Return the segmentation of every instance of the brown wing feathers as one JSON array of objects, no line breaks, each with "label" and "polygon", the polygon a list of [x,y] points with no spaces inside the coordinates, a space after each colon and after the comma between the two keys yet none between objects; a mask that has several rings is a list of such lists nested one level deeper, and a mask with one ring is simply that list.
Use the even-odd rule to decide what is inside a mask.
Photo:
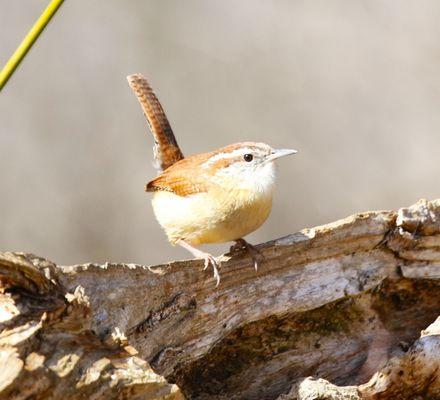
[{"label": "brown wing feathers", "polygon": [[153,191],[169,191],[181,196],[186,196],[207,191],[211,180],[206,175],[205,169],[201,169],[201,164],[207,160],[211,156],[207,153],[202,154],[197,154],[181,160],[166,170],[153,180],[146,185],[145,190],[150,192]]},{"label": "brown wing feathers", "polygon": [[134,74],[127,77],[128,83],[136,95],[141,105],[155,140],[154,153],[156,162],[159,169],[163,171],[184,157],[178,145],[170,125],[163,109],[160,103],[148,82],[141,74]]}]

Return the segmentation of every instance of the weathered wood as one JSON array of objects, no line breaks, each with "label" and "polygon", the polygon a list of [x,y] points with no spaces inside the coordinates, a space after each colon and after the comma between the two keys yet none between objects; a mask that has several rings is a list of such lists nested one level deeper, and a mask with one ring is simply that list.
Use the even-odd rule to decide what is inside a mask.
[{"label": "weathered wood", "polygon": [[440,393],[440,317],[424,331],[422,331],[421,336],[409,349],[398,356],[392,357],[381,370],[375,373],[368,383],[358,386],[338,387],[323,379],[306,378],[297,380],[287,395],[281,395],[277,400],[355,400],[368,399],[372,400],[389,399],[397,400],[402,399],[440,399]]},{"label": "weathered wood", "polygon": [[[34,256],[5,253],[0,256],[0,274],[4,288],[1,300],[0,360],[6,360],[7,368],[0,372],[0,398],[81,398],[182,398],[179,389],[189,398],[275,399],[284,393],[292,398],[307,399],[328,397],[298,397],[298,388],[317,385],[379,399],[396,397],[378,397],[378,387],[385,394],[397,379],[381,379],[378,374],[365,386],[355,386],[366,382],[394,356],[402,358],[421,330],[433,322],[440,312],[440,200],[430,202],[423,201],[397,212],[387,211],[362,213],[331,224],[310,229],[258,246],[265,259],[256,273],[247,254],[228,254],[222,257],[221,284],[217,289],[209,271],[202,272],[202,262],[193,260],[152,267],[128,264],[58,266]],[[435,393],[437,381],[428,377],[436,360],[417,377],[426,393]],[[321,380],[303,379],[308,376],[325,379],[337,385],[351,385],[355,388],[339,388]],[[440,352],[433,346],[433,354],[440,360]]]},{"label": "weathered wood", "polygon": [[87,295],[81,287],[77,287],[69,294],[60,282],[56,266],[46,260],[29,255],[0,253],[0,262],[2,290],[0,296],[0,399],[85,399],[107,399],[114,398],[178,400],[183,398],[177,386],[168,384],[163,377],[153,372],[147,362],[136,356],[136,351],[124,343],[124,338],[115,334],[112,340],[104,341],[92,329],[92,321],[93,315]]}]

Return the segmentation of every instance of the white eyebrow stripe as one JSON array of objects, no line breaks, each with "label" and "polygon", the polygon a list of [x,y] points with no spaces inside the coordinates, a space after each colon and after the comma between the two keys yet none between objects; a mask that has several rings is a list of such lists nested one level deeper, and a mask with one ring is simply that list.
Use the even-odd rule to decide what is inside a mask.
[{"label": "white eyebrow stripe", "polygon": [[234,150],[231,152],[225,153],[221,152],[210,158],[204,163],[202,164],[202,168],[207,168],[209,167],[217,161],[222,159],[226,159],[233,158],[239,155],[241,155],[247,153],[252,153],[252,149],[248,147],[244,147],[246,148],[241,148]]}]

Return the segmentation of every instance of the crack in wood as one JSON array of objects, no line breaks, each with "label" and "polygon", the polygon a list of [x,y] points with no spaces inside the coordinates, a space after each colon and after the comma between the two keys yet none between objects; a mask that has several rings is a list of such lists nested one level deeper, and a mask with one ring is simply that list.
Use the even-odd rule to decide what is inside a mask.
[{"label": "crack in wood", "polygon": [[157,324],[171,317],[196,308],[198,306],[195,298],[185,293],[180,292],[173,297],[158,308],[149,312],[147,318],[127,330],[129,335],[151,332]]}]

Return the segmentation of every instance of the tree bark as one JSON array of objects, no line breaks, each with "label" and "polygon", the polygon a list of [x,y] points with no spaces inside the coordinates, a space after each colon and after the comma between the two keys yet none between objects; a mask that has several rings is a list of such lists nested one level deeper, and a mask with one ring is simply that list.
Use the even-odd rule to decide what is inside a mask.
[{"label": "tree bark", "polygon": [[[440,320],[435,321],[440,313],[440,201],[422,201],[401,210],[361,213],[331,224],[302,231],[258,246],[265,259],[256,273],[246,253],[225,254],[222,258],[220,287],[216,288],[210,271],[202,271],[202,261],[182,261],[151,267],[129,264],[59,266],[33,255],[17,253],[0,253],[0,367],[0,399],[222,399],[440,399]],[[420,330],[430,326],[420,337]]]}]

